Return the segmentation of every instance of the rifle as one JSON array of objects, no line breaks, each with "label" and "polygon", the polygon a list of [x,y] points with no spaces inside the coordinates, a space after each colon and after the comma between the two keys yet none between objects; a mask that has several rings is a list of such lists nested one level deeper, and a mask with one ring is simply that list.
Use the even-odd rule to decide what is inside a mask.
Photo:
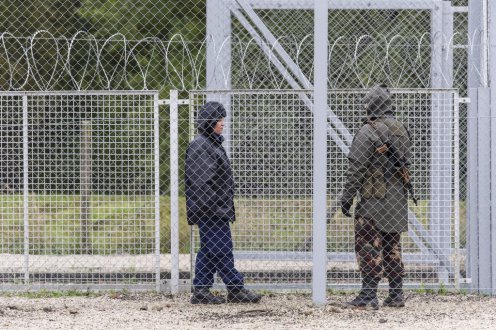
[{"label": "rifle", "polygon": [[415,196],[412,183],[411,182],[411,178],[410,173],[407,167],[403,165],[398,171],[399,175],[401,176],[402,180],[410,195],[415,205],[418,206],[418,202],[416,197]]},{"label": "rifle", "polygon": [[393,144],[389,141],[384,142],[382,135],[376,126],[376,123],[372,120],[367,120],[367,123],[371,125],[375,130],[382,144],[380,147],[376,148],[376,151],[381,154],[386,154],[387,157],[393,168],[396,169],[395,173],[398,173],[404,185],[413,201],[416,206],[418,206],[418,201],[415,196],[413,186],[411,182],[411,177],[406,161],[403,157],[398,157],[396,150]]}]

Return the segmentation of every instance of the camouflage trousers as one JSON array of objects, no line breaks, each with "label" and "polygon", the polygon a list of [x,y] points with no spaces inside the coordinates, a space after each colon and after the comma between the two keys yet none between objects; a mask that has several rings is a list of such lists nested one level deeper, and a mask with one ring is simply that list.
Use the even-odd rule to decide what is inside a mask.
[{"label": "camouflage trousers", "polygon": [[390,280],[404,276],[404,267],[401,254],[401,233],[390,233],[382,232],[377,229],[373,220],[368,219],[361,217],[355,217],[355,248],[356,256],[360,271],[363,277],[367,276],[377,278],[385,277]]}]

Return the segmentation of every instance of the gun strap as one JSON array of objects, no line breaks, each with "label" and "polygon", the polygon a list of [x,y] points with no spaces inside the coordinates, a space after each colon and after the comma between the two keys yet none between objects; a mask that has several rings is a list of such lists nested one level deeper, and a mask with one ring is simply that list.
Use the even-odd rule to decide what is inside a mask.
[{"label": "gun strap", "polygon": [[381,154],[385,154],[389,149],[389,147],[385,141],[385,139],[383,135],[379,130],[377,127],[375,120],[369,120],[371,119],[367,120],[367,124],[369,124],[375,131],[381,143],[381,146],[377,148],[376,149],[377,152]]}]

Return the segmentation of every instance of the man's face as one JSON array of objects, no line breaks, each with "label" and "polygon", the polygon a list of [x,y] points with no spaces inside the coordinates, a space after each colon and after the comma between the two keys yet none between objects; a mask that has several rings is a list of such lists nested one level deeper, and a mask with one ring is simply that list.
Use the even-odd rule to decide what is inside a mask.
[{"label": "man's face", "polygon": [[214,133],[218,134],[216,135],[221,135],[223,131],[224,127],[224,118],[221,118],[216,124],[214,128]]}]

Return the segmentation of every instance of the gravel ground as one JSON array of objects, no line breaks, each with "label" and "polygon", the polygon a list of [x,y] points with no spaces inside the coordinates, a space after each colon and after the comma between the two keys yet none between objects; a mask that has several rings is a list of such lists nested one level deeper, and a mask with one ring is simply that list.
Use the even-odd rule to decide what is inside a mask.
[{"label": "gravel ground", "polygon": [[86,297],[32,298],[22,297],[0,297],[0,329],[192,329],[316,329],[320,328],[345,329],[376,329],[381,327],[395,329],[461,329],[494,329],[496,325],[496,298],[456,294],[439,295],[423,294],[409,292],[408,296],[407,307],[402,309],[382,308],[378,311],[350,309],[342,308],[340,303],[350,299],[351,295],[332,295],[328,297],[328,304],[323,307],[314,307],[308,294],[266,294],[260,304],[253,305],[226,304],[215,306],[189,305],[189,295],[172,296],[150,294],[109,293],[100,296]]}]

